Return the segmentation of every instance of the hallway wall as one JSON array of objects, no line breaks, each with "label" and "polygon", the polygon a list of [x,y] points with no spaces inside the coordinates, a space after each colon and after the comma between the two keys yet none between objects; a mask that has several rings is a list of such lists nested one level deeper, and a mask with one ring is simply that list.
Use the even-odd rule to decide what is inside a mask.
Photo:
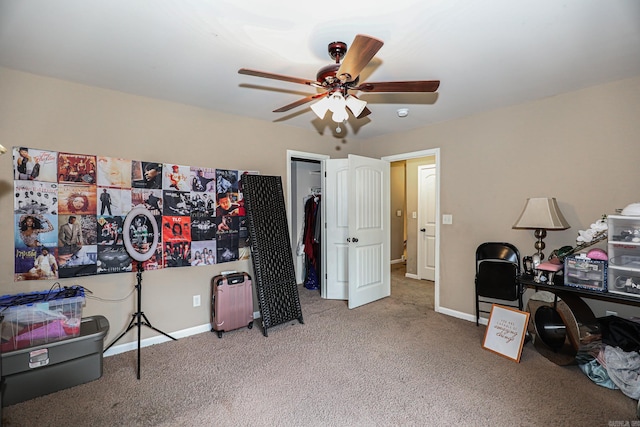
[{"label": "hallway wall", "polygon": [[[556,197],[562,212],[571,226],[569,230],[549,232],[545,241],[548,248],[545,253],[565,245],[574,245],[579,230],[584,230],[604,214],[611,214],[631,203],[639,201],[640,121],[637,116],[640,109],[640,76],[631,78],[446,122],[434,124],[415,130],[369,140],[362,144],[362,155],[379,158],[434,148],[440,148],[440,213],[453,215],[453,224],[441,226],[440,265],[440,306],[452,312],[473,316],[474,310],[474,254],[477,246],[484,241],[507,241],[515,244],[524,256],[534,253],[533,231],[511,229],[528,197]],[[629,306],[614,306],[619,313],[630,311]],[[605,315],[599,305],[595,315]],[[640,308],[630,310],[639,317]]]}]

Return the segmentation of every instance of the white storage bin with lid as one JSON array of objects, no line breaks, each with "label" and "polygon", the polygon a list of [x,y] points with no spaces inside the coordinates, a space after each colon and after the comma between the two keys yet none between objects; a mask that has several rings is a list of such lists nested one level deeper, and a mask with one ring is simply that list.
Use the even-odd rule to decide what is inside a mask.
[{"label": "white storage bin with lid", "polygon": [[608,222],[608,239],[609,243],[636,243],[640,245],[640,217],[634,216],[612,215],[607,216]]}]

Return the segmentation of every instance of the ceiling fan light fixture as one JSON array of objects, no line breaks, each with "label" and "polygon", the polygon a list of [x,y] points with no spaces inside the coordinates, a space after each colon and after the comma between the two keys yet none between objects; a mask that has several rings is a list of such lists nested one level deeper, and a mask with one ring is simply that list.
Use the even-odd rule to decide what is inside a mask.
[{"label": "ceiling fan light fixture", "polygon": [[329,109],[331,104],[331,101],[326,97],[325,97],[321,99],[321,100],[314,104],[310,107],[313,111],[320,119],[324,119],[326,113]]},{"label": "ceiling fan light fixture", "polygon": [[346,99],[346,105],[355,117],[359,117],[362,112],[367,105],[366,101],[364,101],[350,94]]},{"label": "ceiling fan light fixture", "polygon": [[334,112],[333,111],[332,119],[334,122],[341,123],[347,120],[348,118],[348,114],[345,108],[341,110],[338,110]]},{"label": "ceiling fan light fixture", "polygon": [[310,107],[319,118],[323,120],[328,110],[332,112],[332,121],[339,123],[343,122],[348,119],[347,102],[341,92],[335,92],[329,96],[322,99]]},{"label": "ceiling fan light fixture", "polygon": [[335,113],[345,111],[346,103],[345,99],[340,92],[335,92],[329,96],[329,110]]}]

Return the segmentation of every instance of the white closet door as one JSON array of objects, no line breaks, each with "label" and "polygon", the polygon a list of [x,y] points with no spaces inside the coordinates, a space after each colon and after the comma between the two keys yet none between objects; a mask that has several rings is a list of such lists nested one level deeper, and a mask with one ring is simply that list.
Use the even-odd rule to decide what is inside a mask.
[{"label": "white closet door", "polygon": [[322,297],[332,299],[348,299],[351,309],[390,295],[390,267],[389,258],[390,238],[389,233],[390,165],[386,161],[350,155],[347,159],[329,159],[324,161],[326,174],[323,197],[326,227],[324,266],[326,274],[326,285]]}]

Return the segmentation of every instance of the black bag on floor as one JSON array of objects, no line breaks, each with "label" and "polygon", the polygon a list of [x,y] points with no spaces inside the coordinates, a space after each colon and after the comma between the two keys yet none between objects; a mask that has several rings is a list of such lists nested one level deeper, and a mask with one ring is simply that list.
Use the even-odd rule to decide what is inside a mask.
[{"label": "black bag on floor", "polygon": [[612,346],[621,348],[625,352],[640,351],[640,323],[616,316],[607,316],[597,319],[601,326],[602,339],[602,343]]}]

